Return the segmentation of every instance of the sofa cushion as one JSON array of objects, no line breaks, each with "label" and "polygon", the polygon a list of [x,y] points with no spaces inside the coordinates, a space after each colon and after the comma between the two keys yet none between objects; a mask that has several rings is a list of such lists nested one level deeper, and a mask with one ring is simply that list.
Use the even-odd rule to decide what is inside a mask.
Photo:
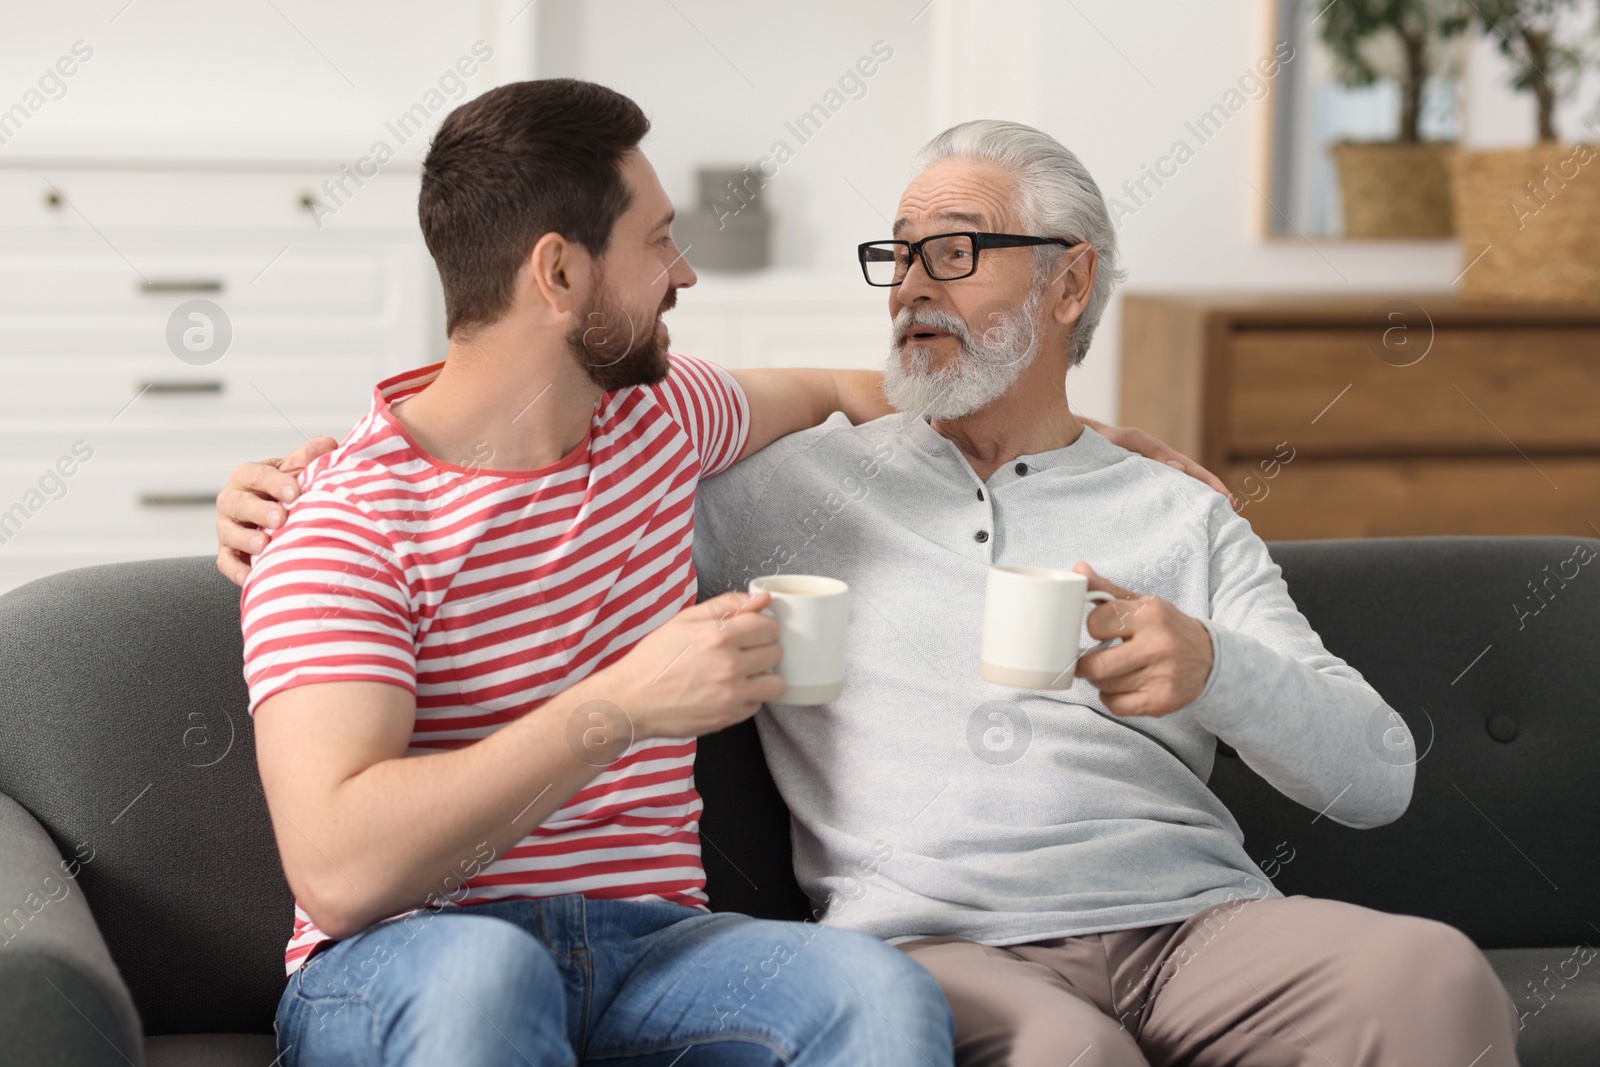
[{"label": "sofa cushion", "polygon": [[811,905],[799,887],[793,871],[790,815],[769,773],[753,720],[749,720],[700,739],[696,764],[696,784],[704,804],[700,830],[708,896],[713,910],[739,912],[760,918],[797,921],[811,916]]},{"label": "sofa cushion", "polygon": [[1592,946],[1600,937],[1591,942],[1566,948],[1489,950],[1485,953],[1510,994],[1519,1014],[1518,1056],[1522,1067],[1593,1067],[1600,1044],[1600,961]]},{"label": "sofa cushion", "polygon": [[[1413,799],[1406,815],[1390,826],[1354,831],[1284,798],[1236,759],[1218,758],[1210,785],[1242,824],[1252,857],[1293,856],[1267,872],[1284,893],[1315,895],[1442,920],[1464,931],[1482,947],[1565,947],[1600,938],[1600,830],[1600,657],[1593,652],[1600,609],[1600,560],[1568,562],[1600,549],[1594,538],[1425,538],[1271,544],[1295,602],[1331,651],[1356,667],[1408,723],[1419,755]],[[1382,739],[1393,724],[1379,719],[1367,725],[1372,759],[1392,758]]]},{"label": "sofa cushion", "polygon": [[273,1035],[211,1033],[185,1034],[146,1039],[144,1050],[146,1067],[273,1067],[278,1058]]}]

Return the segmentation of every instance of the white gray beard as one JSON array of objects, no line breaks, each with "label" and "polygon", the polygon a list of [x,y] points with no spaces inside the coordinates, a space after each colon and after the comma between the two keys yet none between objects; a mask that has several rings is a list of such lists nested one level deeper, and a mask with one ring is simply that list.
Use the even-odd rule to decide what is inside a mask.
[{"label": "white gray beard", "polygon": [[1022,305],[998,314],[996,323],[982,330],[976,341],[962,319],[946,311],[901,309],[894,322],[894,338],[898,338],[911,325],[930,326],[947,331],[958,339],[962,350],[946,367],[931,371],[932,349],[912,342],[893,341],[884,371],[883,390],[888,403],[897,410],[936,420],[956,419],[972,413],[997,400],[1012,386],[1037,356],[1040,340],[1036,319],[1043,287],[1035,285]]}]

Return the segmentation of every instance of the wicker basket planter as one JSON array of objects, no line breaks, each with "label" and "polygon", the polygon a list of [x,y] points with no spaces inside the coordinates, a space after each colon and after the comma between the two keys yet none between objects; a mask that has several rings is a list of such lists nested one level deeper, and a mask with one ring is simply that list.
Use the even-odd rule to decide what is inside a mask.
[{"label": "wicker basket planter", "polygon": [[1544,142],[1527,149],[1460,152],[1451,163],[1457,228],[1462,244],[1464,274],[1460,281],[1463,298],[1571,303],[1600,303],[1600,151],[1591,145]]},{"label": "wicker basket planter", "polygon": [[1345,237],[1350,238],[1444,238],[1453,235],[1452,191],[1447,161],[1455,146],[1444,142],[1396,143],[1364,143],[1342,142],[1331,146],[1341,185]]}]

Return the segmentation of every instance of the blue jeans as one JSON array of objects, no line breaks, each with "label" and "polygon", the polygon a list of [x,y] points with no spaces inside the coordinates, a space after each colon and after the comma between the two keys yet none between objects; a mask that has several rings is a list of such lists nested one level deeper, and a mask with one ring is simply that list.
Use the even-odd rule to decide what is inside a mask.
[{"label": "blue jeans", "polygon": [[952,1063],[953,1021],[943,995],[927,970],[871,936],[804,923],[764,921],[729,913],[706,913],[674,904],[615,901],[566,896],[477,904],[384,921],[316,953],[291,976],[276,1013],[275,1028],[283,1067],[319,1067],[324,1064],[511,1065],[569,1067],[580,1062],[657,1067],[704,1065],[867,1065],[945,1067]]}]

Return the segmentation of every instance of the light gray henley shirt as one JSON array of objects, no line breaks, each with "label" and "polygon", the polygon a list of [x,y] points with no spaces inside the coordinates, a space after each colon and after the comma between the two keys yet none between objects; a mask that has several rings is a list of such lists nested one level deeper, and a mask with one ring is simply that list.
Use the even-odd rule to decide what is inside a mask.
[{"label": "light gray henley shirt", "polygon": [[[1367,828],[1397,819],[1411,799],[1414,752],[1400,721],[1356,671],[1328,652],[1294,605],[1263,543],[1223,497],[1172,468],[1132,454],[1087,428],[1072,445],[1009,463],[983,483],[954,446],[921,419],[898,414],[856,427],[837,414],[818,428],[788,436],[699,486],[694,554],[703,598],[746,585],[758,573],[820,574],[851,585],[845,686],[839,700],[821,707],[767,706],[755,719],[771,772],[793,816],[795,874],[828,923],[889,939],[946,934],[996,945],[1181,921],[1207,905],[1278,894],[1248,852],[1236,820],[1207,787],[1219,738],[1283,794],[1341,824]],[[1068,568],[1081,559],[1124,588],[1163,597],[1208,626],[1215,664],[1197,700],[1165,717],[1115,717],[1084,680],[1060,692],[1012,690],[980,679],[979,644],[987,567],[999,563]]]}]

